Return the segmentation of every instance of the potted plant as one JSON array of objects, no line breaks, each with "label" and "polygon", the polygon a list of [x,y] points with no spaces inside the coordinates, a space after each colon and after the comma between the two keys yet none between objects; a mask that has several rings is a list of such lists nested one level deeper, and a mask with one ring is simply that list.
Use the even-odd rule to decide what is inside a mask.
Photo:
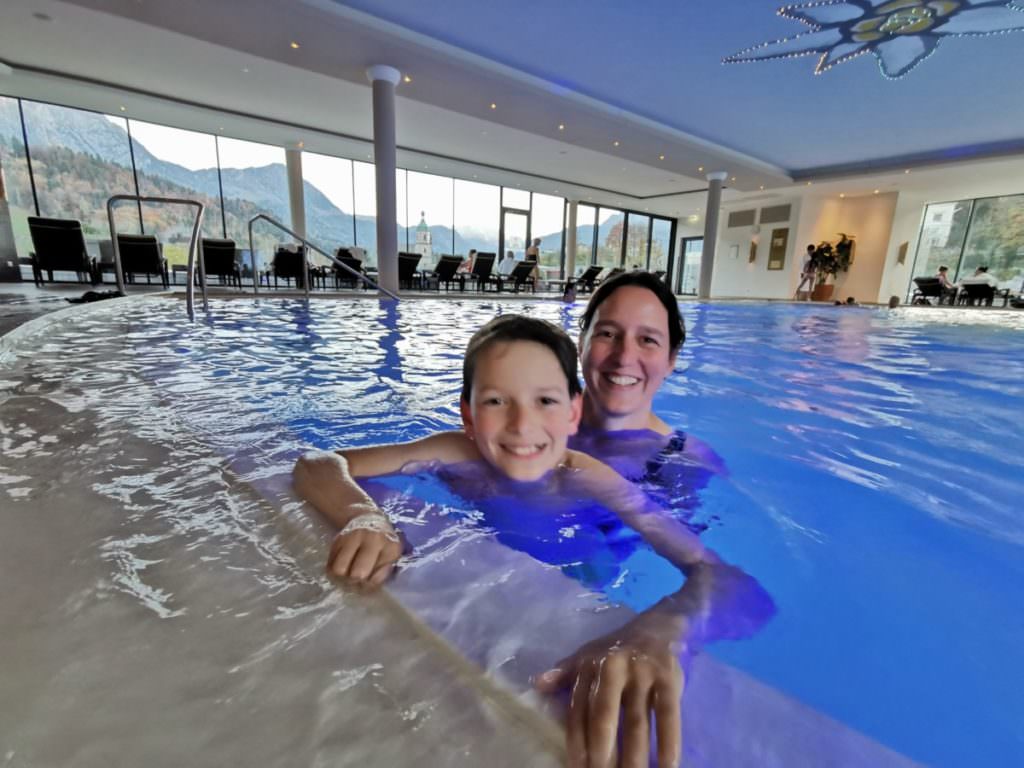
[{"label": "potted plant", "polygon": [[826,301],[831,298],[834,290],[834,285],[828,282],[830,277],[835,279],[840,271],[845,272],[849,269],[853,256],[854,242],[853,237],[843,233],[839,233],[839,240],[834,246],[826,241],[821,242],[814,251],[812,257],[816,270],[816,284],[811,298],[815,301]]}]

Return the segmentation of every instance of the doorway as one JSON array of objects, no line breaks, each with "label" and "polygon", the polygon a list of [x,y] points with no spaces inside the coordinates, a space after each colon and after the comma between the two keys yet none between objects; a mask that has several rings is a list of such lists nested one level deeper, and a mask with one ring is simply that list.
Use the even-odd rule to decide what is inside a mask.
[{"label": "doorway", "polygon": [[680,245],[680,257],[679,268],[675,276],[675,283],[674,287],[675,293],[683,295],[696,295],[700,277],[701,261],[704,237],[681,238]]},{"label": "doorway", "polygon": [[525,257],[525,252],[530,236],[530,211],[518,209],[503,207],[500,225],[499,238],[499,261],[504,258],[507,251],[512,251],[516,261],[522,261]]}]

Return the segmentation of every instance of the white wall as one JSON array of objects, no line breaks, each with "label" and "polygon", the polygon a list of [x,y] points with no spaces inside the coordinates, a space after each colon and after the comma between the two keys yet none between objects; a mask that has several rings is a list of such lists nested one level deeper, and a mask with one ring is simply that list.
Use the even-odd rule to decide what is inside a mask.
[{"label": "white wall", "polygon": [[825,239],[835,243],[840,232],[855,236],[856,243],[853,262],[848,272],[838,274],[833,298],[843,300],[851,296],[860,301],[873,302],[880,301],[880,290],[899,194],[895,192],[840,200],[833,230]]}]

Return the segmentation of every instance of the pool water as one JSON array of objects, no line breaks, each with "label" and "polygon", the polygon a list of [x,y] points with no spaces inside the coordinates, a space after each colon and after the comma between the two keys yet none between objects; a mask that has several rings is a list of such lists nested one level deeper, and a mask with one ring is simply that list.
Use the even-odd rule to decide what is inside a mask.
[{"label": "pool water", "polygon": [[[372,604],[339,595],[318,574],[328,530],[283,496],[278,514],[236,489],[235,479],[283,478],[303,446],[338,447],[408,439],[457,426],[461,352],[473,330],[497,312],[522,312],[554,321],[574,333],[582,309],[549,302],[372,301],[213,301],[210,315],[188,325],[180,300],[153,298],[89,308],[20,338],[1,357],[4,450],[0,470],[3,505],[5,579],[33,573],[46,581],[0,599],[0,616],[21,629],[0,658],[26,660],[30,671],[54,677],[41,694],[24,671],[12,697],[31,702],[0,745],[16,745],[15,755],[48,754],[25,730],[44,710],[54,726],[51,696],[89,689],[61,659],[76,653],[73,647],[38,648],[72,616],[95,658],[113,665],[119,654],[100,638],[108,620],[122,620],[140,635],[127,645],[141,654],[177,623],[187,634],[238,633],[239,643],[202,662],[209,676],[226,679],[239,690],[223,694],[225,721],[241,721],[246,691],[267,692],[320,663],[348,684],[323,687],[305,748],[324,756],[332,722],[369,755],[374,741],[343,715],[354,693],[401,700],[411,720],[392,717],[405,750],[439,750],[452,714],[441,716],[451,696],[426,683],[415,693],[388,674],[404,652],[380,659],[355,645],[350,611],[365,611],[368,643],[383,620]],[[655,406],[662,418],[710,443],[729,468],[700,491],[695,517],[707,544],[757,578],[773,597],[779,612],[756,637],[707,649],[715,658],[915,760],[941,766],[1016,766],[1024,760],[1024,653],[1024,522],[1019,513],[1024,477],[1020,415],[1024,404],[1024,317],[1019,313],[743,304],[686,305],[688,341]],[[303,662],[270,662],[270,649],[325,645],[325,626],[345,637],[345,650],[320,646]],[[188,663],[195,640],[167,649],[170,665]],[[76,515],[70,533],[49,507]],[[176,726],[194,725],[204,710],[192,708]],[[26,619],[31,604],[47,605],[38,622]],[[308,702],[300,692],[285,691],[282,702]],[[90,685],[103,685],[96,670],[80,673]],[[260,722],[274,733],[273,716],[263,707]],[[194,576],[212,569],[215,589]],[[508,765],[528,763],[509,746]],[[218,729],[197,725],[216,745]],[[90,733],[109,734],[113,724],[98,724]],[[115,526],[103,510],[119,510]]]}]

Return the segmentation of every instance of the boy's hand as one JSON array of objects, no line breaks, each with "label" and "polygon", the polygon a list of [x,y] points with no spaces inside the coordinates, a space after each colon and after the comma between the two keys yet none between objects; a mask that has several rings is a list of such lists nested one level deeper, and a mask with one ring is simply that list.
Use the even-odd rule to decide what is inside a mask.
[{"label": "boy's hand", "polygon": [[392,574],[395,564],[403,552],[400,538],[388,519],[381,513],[367,513],[353,518],[333,540],[328,559],[327,568],[330,573],[351,583],[373,586],[379,586]]},{"label": "boy's hand", "polygon": [[[567,748],[570,767],[578,768],[648,767],[651,725],[657,729],[657,768],[677,768],[681,758],[681,700],[684,684],[684,674],[678,659],[679,644],[667,640],[660,631],[650,631],[642,617],[640,621],[588,644],[537,679],[536,686],[543,693],[553,693],[564,688],[572,688],[567,721]],[[620,761],[615,761],[615,747],[621,713],[622,727]]]}]

